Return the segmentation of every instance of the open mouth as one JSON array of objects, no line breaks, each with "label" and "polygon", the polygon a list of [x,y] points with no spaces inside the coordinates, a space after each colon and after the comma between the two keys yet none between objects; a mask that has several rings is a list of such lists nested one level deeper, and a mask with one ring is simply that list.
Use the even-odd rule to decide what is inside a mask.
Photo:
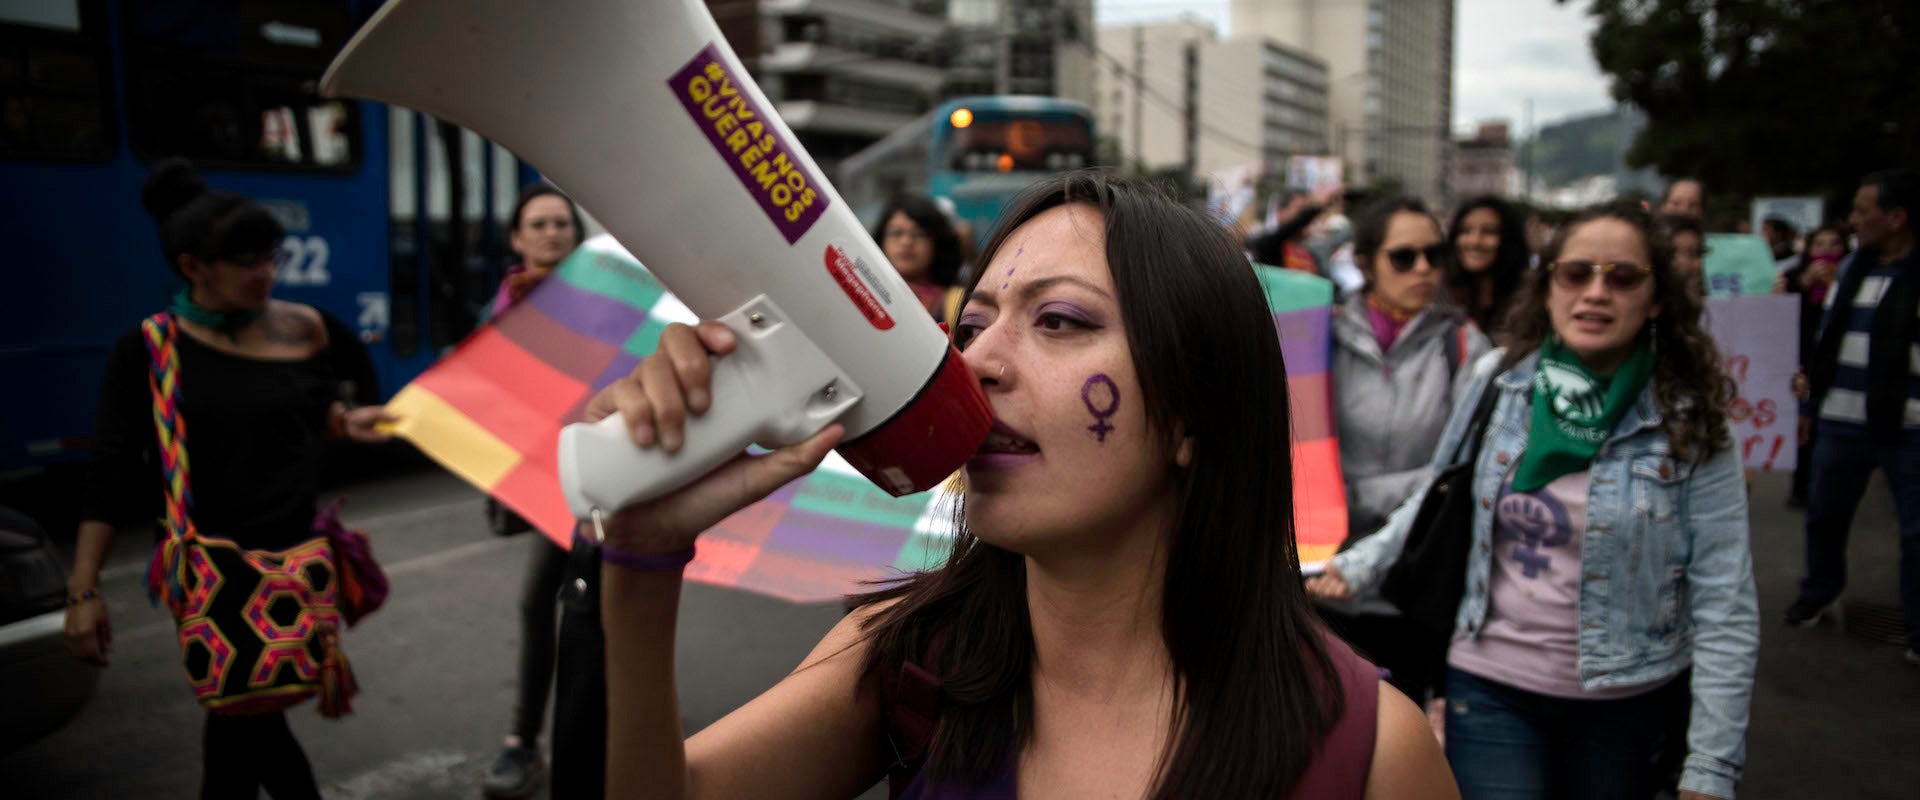
[{"label": "open mouth", "polygon": [[1573,315],[1573,319],[1577,322],[1599,325],[1604,325],[1612,323],[1614,319],[1613,315],[1596,312],[1581,312]]},{"label": "open mouth", "polygon": [[997,419],[978,452],[981,455],[1026,455],[1039,453],[1040,448],[1032,441]]}]

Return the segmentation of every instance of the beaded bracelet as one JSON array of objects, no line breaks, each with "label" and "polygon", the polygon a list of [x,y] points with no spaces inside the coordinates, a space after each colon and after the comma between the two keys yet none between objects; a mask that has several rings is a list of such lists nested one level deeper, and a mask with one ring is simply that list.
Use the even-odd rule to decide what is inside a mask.
[{"label": "beaded bracelet", "polygon": [[695,558],[695,549],[691,547],[681,551],[664,553],[637,553],[623,550],[602,544],[600,550],[603,562],[630,569],[645,571],[674,571],[682,569]]},{"label": "beaded bracelet", "polygon": [[90,589],[82,592],[77,595],[70,594],[67,599],[68,606],[76,606],[84,602],[99,598],[97,591]]},{"label": "beaded bracelet", "polygon": [[624,550],[608,545],[606,541],[603,512],[596,508],[591,511],[590,517],[596,542],[599,546],[602,560],[620,567],[644,571],[679,571],[695,558],[695,549],[691,545],[682,550],[663,553],[639,553]]}]

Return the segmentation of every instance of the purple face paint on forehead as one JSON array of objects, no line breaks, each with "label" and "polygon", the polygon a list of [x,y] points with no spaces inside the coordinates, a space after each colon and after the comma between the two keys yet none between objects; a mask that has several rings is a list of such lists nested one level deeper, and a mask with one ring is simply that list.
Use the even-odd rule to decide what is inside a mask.
[{"label": "purple face paint on forehead", "polygon": [[1106,421],[1117,412],[1120,402],[1120,398],[1117,386],[1111,378],[1103,373],[1098,373],[1088,378],[1081,391],[1083,402],[1095,420],[1095,424],[1087,428],[1096,435],[1099,442],[1103,444],[1107,433],[1115,429]]},{"label": "purple face paint on forehead", "polygon": [[1017,247],[1013,263],[1010,263],[1007,271],[1003,277],[1003,283],[1000,289],[1005,290],[1008,286],[1016,268],[1020,257],[1024,252],[1024,242]]}]

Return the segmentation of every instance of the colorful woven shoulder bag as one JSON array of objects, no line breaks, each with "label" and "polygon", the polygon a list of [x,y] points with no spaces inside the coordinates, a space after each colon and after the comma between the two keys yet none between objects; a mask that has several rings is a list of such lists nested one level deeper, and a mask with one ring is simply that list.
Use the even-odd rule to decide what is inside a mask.
[{"label": "colorful woven shoulder bag", "polygon": [[160,460],[166,484],[166,536],[155,551],[147,576],[150,598],[163,599],[175,618],[187,675],[199,702],[214,713],[239,715],[279,710],[318,695],[321,715],[335,718],[349,712],[351,696],[358,690],[338,638],[342,620],[336,602],[340,581],[332,544],[324,535],[283,551],[248,550],[227,539],[201,534],[190,519],[191,489],[185,425],[178,403],[179,374],[176,324],[171,314],[161,313],[147,319],[141,325],[152,363],[149,379]]}]

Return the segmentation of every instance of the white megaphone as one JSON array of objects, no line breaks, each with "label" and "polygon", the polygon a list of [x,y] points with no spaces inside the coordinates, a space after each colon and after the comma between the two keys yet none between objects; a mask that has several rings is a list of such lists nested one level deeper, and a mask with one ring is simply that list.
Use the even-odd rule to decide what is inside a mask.
[{"label": "white megaphone", "polygon": [[412,107],[475,131],[515,152],[587,209],[698,316],[723,321],[739,336],[738,350],[714,363],[712,410],[687,424],[684,448],[674,455],[634,447],[617,415],[599,423],[569,425],[561,434],[558,469],[570,509],[579,518],[666,494],[723,463],[752,443],[775,447],[799,441],[838,419],[848,432],[838,452],[874,483],[897,496],[933,487],[972,457],[991,426],[991,412],[974,376],[741,65],[700,0],[392,0],[346,46],[322,79],[322,93],[362,97]]}]

